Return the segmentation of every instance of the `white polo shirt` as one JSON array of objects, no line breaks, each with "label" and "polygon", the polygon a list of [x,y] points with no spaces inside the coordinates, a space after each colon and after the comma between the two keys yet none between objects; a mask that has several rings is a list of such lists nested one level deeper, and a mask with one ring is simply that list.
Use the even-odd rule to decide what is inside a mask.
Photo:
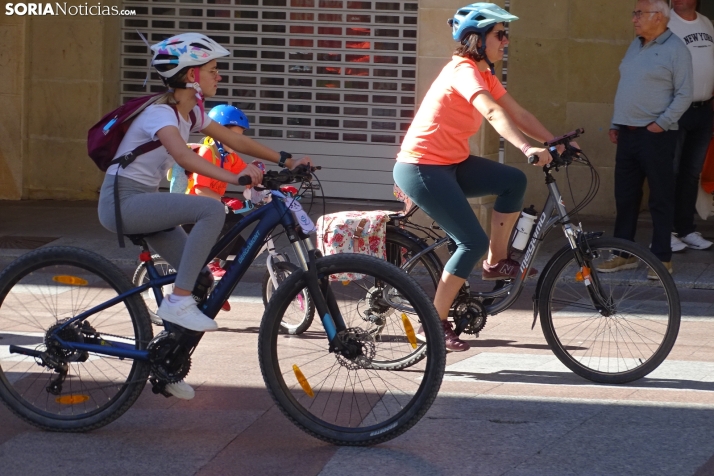
[{"label": "white polo shirt", "polygon": [[697,12],[697,19],[692,21],[685,21],[671,9],[669,27],[675,35],[682,39],[692,55],[694,92],[692,100],[696,102],[709,100],[714,93],[714,28],[711,21],[706,17]]}]

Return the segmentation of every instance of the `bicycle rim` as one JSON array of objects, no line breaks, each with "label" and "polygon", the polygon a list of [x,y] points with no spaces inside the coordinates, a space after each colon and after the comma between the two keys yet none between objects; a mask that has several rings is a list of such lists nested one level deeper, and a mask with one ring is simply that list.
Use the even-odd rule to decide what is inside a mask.
[{"label": "bicycle rim", "polygon": [[[49,334],[59,324],[130,289],[130,283],[118,269],[102,269],[103,263],[94,262],[90,252],[60,247],[59,252],[53,254],[51,249],[34,256],[28,255],[9,267],[0,277],[0,368],[0,394],[15,413],[35,424],[48,429],[81,431],[104,425],[124,412],[139,395],[148,375],[148,366],[140,362],[79,351],[71,351],[52,344]],[[90,316],[83,328],[74,325],[61,332],[62,340],[79,342],[92,339],[124,345],[130,348],[144,348],[151,338],[151,329],[145,314],[141,315],[141,301],[136,297]],[[45,365],[37,365],[41,359],[10,352],[10,345],[46,352],[67,364],[67,374],[59,387],[51,385],[59,374]]]},{"label": "bicycle rim", "polygon": [[[318,261],[318,272],[334,274],[340,272],[360,273],[347,280],[330,281],[330,286],[346,325],[363,345],[364,359],[350,360],[328,351],[329,342],[322,326],[315,326],[300,336],[278,335],[279,320],[291,301],[305,286],[305,275],[301,272],[289,278],[278,290],[265,314],[259,340],[259,351],[264,378],[272,395],[285,414],[310,434],[333,443],[352,445],[366,445],[388,440],[405,431],[419,420],[433,401],[443,376],[444,350],[438,319],[432,304],[418,285],[396,268],[383,261],[363,256],[330,256]],[[425,346],[422,360],[403,371],[373,367],[372,362],[398,359],[412,354],[419,345],[415,335],[420,326],[420,319],[424,323],[426,339],[432,344]],[[417,313],[394,312],[379,295],[383,288],[381,283],[387,283],[399,293],[399,299],[408,303]]]},{"label": "bicycle rim", "polygon": [[[146,304],[152,323],[159,326],[163,326],[163,321],[157,316],[158,305],[157,305],[153,290],[149,288],[141,294]],[[156,269],[161,277],[177,271],[165,260],[157,254],[151,255]],[[132,281],[135,287],[149,282],[149,279],[145,264],[142,263],[136,270]],[[162,287],[162,293],[165,297],[173,292],[173,284],[169,284]]]},{"label": "bicycle rim", "polygon": [[[604,315],[596,309],[591,300],[584,282],[577,273],[582,272],[570,251],[557,260],[544,281],[540,300],[542,328],[551,348],[563,363],[576,373],[590,380],[605,383],[624,383],[643,377],[653,370],[665,359],[676,340],[681,314],[678,295],[674,283],[662,264],[652,254],[631,242],[613,239],[604,239],[591,242],[596,255],[591,264],[592,278],[598,280],[603,294],[611,305],[611,315]],[[629,255],[632,261],[628,269],[609,273],[599,272],[598,268],[614,254]],[[657,280],[646,279],[649,270],[657,274]]]}]

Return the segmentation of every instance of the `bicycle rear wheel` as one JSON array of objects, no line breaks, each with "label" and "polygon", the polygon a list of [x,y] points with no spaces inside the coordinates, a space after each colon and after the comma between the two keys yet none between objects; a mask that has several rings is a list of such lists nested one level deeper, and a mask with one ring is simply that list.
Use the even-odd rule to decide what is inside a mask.
[{"label": "bicycle rear wheel", "polygon": [[[371,445],[394,438],[413,426],[426,412],[437,394],[443,375],[445,360],[444,342],[438,317],[431,301],[415,281],[387,262],[363,255],[335,255],[317,260],[318,277],[352,272],[351,280],[331,281],[329,285],[351,337],[360,343],[364,355],[352,360],[329,351],[329,342],[323,328],[313,329],[299,336],[280,334],[280,324],[284,314],[299,293],[306,289],[307,275],[301,270],[293,273],[277,290],[264,314],[259,336],[259,357],[264,379],[273,398],[285,415],[306,432],[331,443],[347,445]],[[427,343],[422,360],[403,371],[376,368],[373,361],[390,360],[412,354],[417,346],[415,333],[421,323],[424,327]],[[403,303],[414,311],[409,313],[395,310],[383,299],[381,293],[387,286],[393,289],[391,299]],[[380,326],[384,328],[379,340],[374,339],[374,329]]]},{"label": "bicycle rear wheel", "polygon": [[[427,247],[427,244],[414,235],[391,225],[388,226],[385,240],[387,261],[401,268],[413,257]],[[417,281],[429,297],[433,299],[437,287],[440,281],[441,275],[441,263],[435,252],[431,251],[413,262],[409,266],[405,271]]]},{"label": "bicycle rear wheel", "polygon": [[[162,327],[164,326],[163,320],[157,316],[158,306],[152,289],[148,289],[141,294],[146,304],[152,324]],[[171,273],[177,272],[169,263],[158,254],[153,254],[152,259],[156,268],[160,275],[164,276]],[[149,278],[145,263],[141,263],[135,271],[132,280],[134,286],[136,287],[149,282]],[[166,296],[173,292],[173,283],[162,287],[163,295]]]},{"label": "bicycle rear wheel", "polygon": [[[589,380],[602,383],[624,383],[639,379],[653,371],[666,358],[675,342],[679,329],[681,314],[679,297],[673,279],[659,260],[649,251],[632,242],[614,238],[601,238],[589,242],[593,253],[589,261],[592,282],[598,286],[607,303],[607,311],[601,312],[594,307],[583,278],[578,275],[581,270],[572,251],[565,251],[546,271],[538,299],[542,330],[549,345],[560,361],[575,373]],[[605,273],[597,270],[614,255],[630,257],[625,270]],[[648,270],[656,274],[657,280],[647,280]]]},{"label": "bicycle rear wheel", "polygon": [[[52,332],[63,322],[132,288],[128,278],[113,264],[100,256],[82,249],[66,247],[50,247],[28,253],[9,265],[0,275],[0,398],[18,416],[43,429],[59,431],[86,431],[106,425],[124,413],[137,399],[144,387],[149,374],[149,363],[66,349],[51,337]],[[145,349],[153,335],[145,306],[139,295],[133,295],[113,306],[92,315],[82,322],[66,327],[58,336],[64,341],[74,342],[99,341],[135,349]],[[42,352],[47,358],[36,357],[10,352],[10,345]],[[66,378],[58,380],[60,373],[46,363],[50,360],[66,366]]]},{"label": "bicycle rear wheel", "polygon": [[[311,325],[314,318],[315,308],[312,300],[306,288],[303,292],[299,293],[290,307],[285,313],[281,325],[282,332],[289,334],[300,334],[306,331]],[[283,261],[274,261],[272,264],[274,273],[279,287],[286,280],[289,275],[299,269],[296,265]],[[262,292],[263,302],[266,308],[276,289],[269,271],[266,270],[262,282]]]}]

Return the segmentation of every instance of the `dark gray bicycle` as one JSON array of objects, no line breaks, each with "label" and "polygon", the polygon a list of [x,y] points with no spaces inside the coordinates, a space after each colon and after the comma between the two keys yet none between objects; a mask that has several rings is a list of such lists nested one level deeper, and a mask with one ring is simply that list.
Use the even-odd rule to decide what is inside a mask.
[{"label": "dark gray bicycle", "polygon": [[[542,168],[549,194],[542,212],[535,225],[523,255],[518,277],[514,280],[498,281],[492,292],[473,292],[466,283],[457,296],[450,312],[457,333],[478,334],[485,324],[487,317],[508,310],[518,299],[534,259],[546,235],[559,225],[568,244],[554,254],[542,270],[534,294],[534,326],[539,314],[545,338],[558,359],[575,373],[591,381],[603,383],[626,383],[643,377],[658,367],[671,351],[678,333],[681,317],[680,300],[674,281],[661,262],[648,250],[630,241],[602,236],[603,232],[586,232],[581,224],[574,224],[570,218],[592,201],[599,187],[598,173],[584,154],[569,143],[585,131],[580,129],[546,143],[554,161]],[[414,276],[432,297],[444,267],[434,250],[451,243],[449,237],[441,238],[428,228],[415,225],[409,221],[415,210],[406,214],[395,215],[387,231],[387,259]],[[574,163],[584,165],[590,169],[591,184],[583,200],[569,212],[566,208],[552,172],[567,168]],[[614,255],[631,258],[627,270],[612,273],[601,264]],[[422,346],[388,364],[396,368],[405,368],[417,361],[426,348]],[[431,239],[432,245],[409,229],[425,232]],[[555,150],[560,144],[566,148],[561,155]],[[537,163],[537,157],[530,157],[529,163]]]}]

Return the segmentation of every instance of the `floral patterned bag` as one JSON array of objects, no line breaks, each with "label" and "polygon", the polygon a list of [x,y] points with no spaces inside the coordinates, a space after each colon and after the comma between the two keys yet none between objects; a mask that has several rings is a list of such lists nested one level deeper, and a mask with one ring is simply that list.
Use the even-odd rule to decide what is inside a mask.
[{"label": "floral patterned bag", "polygon": [[[379,210],[375,211],[353,211],[341,212],[325,215],[319,218],[317,222],[317,247],[326,256],[341,253],[359,253],[377,257],[381,259],[386,259],[386,225],[392,212],[388,211]],[[361,275],[350,273],[329,276],[331,281],[342,281],[346,282],[354,280],[363,279]]]}]

